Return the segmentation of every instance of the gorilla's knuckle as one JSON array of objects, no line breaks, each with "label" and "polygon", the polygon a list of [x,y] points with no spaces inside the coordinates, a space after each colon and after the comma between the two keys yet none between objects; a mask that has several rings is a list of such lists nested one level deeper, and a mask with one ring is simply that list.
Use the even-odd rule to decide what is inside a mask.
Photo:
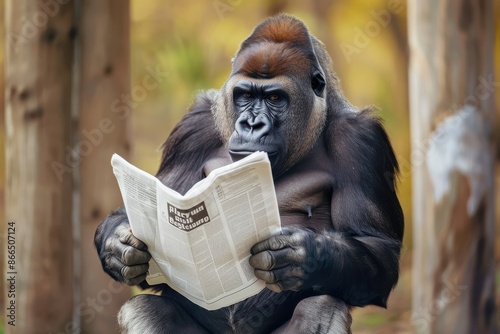
[{"label": "gorilla's knuckle", "polygon": [[131,232],[132,231],[125,231],[127,232],[123,232],[121,238],[120,236],[120,241],[125,244],[128,245],[133,245],[133,236]]},{"label": "gorilla's knuckle", "polygon": [[283,238],[276,237],[278,238],[272,238],[272,248],[270,249],[277,250],[282,249],[287,247],[288,245],[288,241]]},{"label": "gorilla's knuckle", "polygon": [[126,281],[130,279],[129,275],[130,273],[130,267],[126,266],[123,266],[120,271],[121,276],[126,280]]},{"label": "gorilla's knuckle", "polygon": [[127,246],[123,251],[121,255],[121,262],[126,265],[128,265],[132,264],[135,257],[134,247]]},{"label": "gorilla's knuckle", "polygon": [[105,253],[106,252],[112,251],[117,247],[115,247],[117,240],[118,239],[113,238],[109,238],[105,241],[104,246]]},{"label": "gorilla's knuckle", "polygon": [[123,243],[129,244],[131,242],[132,232],[129,225],[122,225],[118,227],[116,231],[116,235],[119,241],[120,241]]},{"label": "gorilla's knuckle", "polygon": [[274,249],[279,249],[281,246],[280,240],[276,238],[273,238],[269,240],[269,245],[270,249],[276,250]]},{"label": "gorilla's knuckle", "polygon": [[110,266],[111,268],[113,263],[112,260],[112,256],[110,254],[106,254],[104,257],[104,261],[103,261],[105,266],[110,268]]},{"label": "gorilla's knuckle", "polygon": [[302,231],[298,231],[298,232],[293,233],[291,237],[291,241],[293,245],[302,245],[305,243],[307,235],[303,232]]},{"label": "gorilla's knuckle", "polygon": [[130,279],[124,279],[123,282],[124,283],[129,286],[133,286],[135,285],[133,281]]},{"label": "gorilla's knuckle", "polygon": [[266,272],[266,281],[270,283],[276,283],[277,281],[276,275],[275,272],[271,271],[267,271],[269,272]]},{"label": "gorilla's knuckle", "polygon": [[275,262],[275,258],[272,252],[268,251],[265,251],[263,254],[263,263],[265,267],[265,269],[269,270],[273,269],[276,264]]},{"label": "gorilla's knuckle", "polygon": [[306,261],[307,257],[307,252],[305,248],[303,247],[298,247],[294,249],[295,256],[297,259],[297,261],[301,263]]}]

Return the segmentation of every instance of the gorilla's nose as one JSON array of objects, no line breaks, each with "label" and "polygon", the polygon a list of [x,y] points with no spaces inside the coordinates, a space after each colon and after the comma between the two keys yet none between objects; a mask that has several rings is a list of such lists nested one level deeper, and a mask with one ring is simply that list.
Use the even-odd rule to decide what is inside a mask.
[{"label": "gorilla's nose", "polygon": [[253,117],[247,114],[247,115],[241,115],[236,124],[236,129],[240,135],[247,137],[251,141],[257,141],[264,136],[270,133],[272,126],[271,122],[267,116],[263,114],[259,114]]}]

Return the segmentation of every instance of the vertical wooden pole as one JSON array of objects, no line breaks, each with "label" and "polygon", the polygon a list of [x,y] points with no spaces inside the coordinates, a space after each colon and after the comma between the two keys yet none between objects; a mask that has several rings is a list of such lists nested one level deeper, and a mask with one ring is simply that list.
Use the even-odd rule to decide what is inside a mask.
[{"label": "vertical wooden pole", "polygon": [[129,0],[87,0],[82,2],[81,15],[81,55],[79,101],[80,108],[79,141],[82,146],[86,146],[86,152],[81,161],[80,170],[81,183],[80,188],[81,259],[82,266],[81,299],[83,304],[81,322],[82,333],[112,333],[117,331],[116,314],[120,307],[130,296],[130,291],[127,287],[115,282],[103,272],[93,244],[94,233],[98,225],[107,214],[122,205],[120,194],[110,164],[111,155],[116,152],[127,158],[130,151],[127,128],[127,124],[130,120],[130,114],[123,99],[130,95],[130,38],[129,33],[130,9]]},{"label": "vertical wooden pole", "polygon": [[[65,332],[67,326],[71,324],[73,306],[72,263],[71,191],[72,183],[71,173],[62,173],[61,170],[71,171],[72,154],[70,145],[71,125],[70,121],[71,99],[71,81],[75,30],[73,0],[40,2],[29,0],[6,0],[6,64],[5,68],[6,100],[6,218],[13,223],[8,231],[8,244],[14,246],[10,264],[5,271],[11,288],[7,289],[6,306],[14,304],[14,311],[8,310],[5,327],[7,333],[40,333]],[[9,325],[9,321],[14,321],[15,326]]]},{"label": "vertical wooden pole", "polygon": [[412,141],[414,236],[413,303],[412,320],[416,333],[495,333],[495,327],[494,214],[494,156],[493,152],[494,92],[498,85],[493,79],[493,9],[491,0],[442,0],[409,1],[410,81],[410,97]]},{"label": "vertical wooden pole", "polygon": [[[4,176],[6,175],[5,164],[5,103],[4,97],[5,87],[4,62],[5,62],[4,34],[5,25],[0,25],[0,48],[3,52],[0,52],[0,130],[0,170],[3,175]],[[6,177],[0,177],[0,216],[1,222],[5,222],[6,219],[5,214],[5,183]],[[0,268],[4,268],[5,258],[7,249],[4,247],[6,240],[5,238],[6,232],[3,227],[0,231]],[[2,292],[5,291],[5,283],[3,278],[0,283],[0,307],[3,311],[5,303],[5,294]],[[0,17],[5,18],[4,8],[5,8],[3,0],[0,0]]]}]

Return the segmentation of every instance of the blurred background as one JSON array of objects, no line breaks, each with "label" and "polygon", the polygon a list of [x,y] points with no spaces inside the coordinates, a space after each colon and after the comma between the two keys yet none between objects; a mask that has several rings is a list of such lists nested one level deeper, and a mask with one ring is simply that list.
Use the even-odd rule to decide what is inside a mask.
[{"label": "blurred background", "polygon": [[[406,1],[368,0],[317,0],[313,1],[285,0],[228,0],[200,1],[130,0],[130,76],[132,90],[143,85],[144,77],[154,69],[163,73],[155,88],[147,91],[146,95],[133,101],[127,127],[129,142],[129,160],[139,167],[154,174],[160,163],[161,145],[175,125],[187,110],[197,91],[221,87],[231,71],[231,60],[243,39],[250,34],[254,26],[266,17],[282,12],[293,14],[303,20],[313,34],[323,41],[333,60],[334,67],[346,96],[356,106],[374,105],[378,107],[401,166],[398,188],[398,192],[405,216],[405,231],[400,280],[389,300],[387,310],[374,307],[353,310],[353,333],[411,333],[412,292],[411,285],[413,239],[412,224],[412,179],[408,74],[409,60]],[[500,3],[495,0],[494,15],[495,42],[493,48],[494,78],[500,77]],[[0,176],[5,176],[4,125],[4,74],[0,77]],[[375,36],[364,40],[360,36],[370,22],[376,22],[382,10],[390,12],[387,24],[381,24]],[[496,302],[500,303],[500,247],[496,247]],[[495,179],[497,192],[496,201],[499,204],[500,166],[497,154]],[[89,249],[82,257],[99,265],[95,252]],[[495,90],[497,121],[499,113],[500,89]],[[497,232],[500,227],[500,206],[496,204],[496,218]],[[4,202],[2,197],[0,208],[2,220],[6,222]],[[4,196],[5,178],[0,177],[0,196]],[[117,186],[108,193],[120,200]],[[4,52],[0,51],[0,75],[3,69]],[[4,0],[0,0],[0,17],[4,17]],[[0,24],[0,36],[4,36],[5,25]],[[95,42],[93,46],[97,52],[103,46]],[[99,219],[104,218],[108,212],[98,212]],[[5,48],[5,39],[1,39],[1,51]],[[80,275],[86,275],[87,269],[83,266]],[[88,296],[82,295],[80,299],[85,301]],[[500,241],[498,232],[495,241]]]}]

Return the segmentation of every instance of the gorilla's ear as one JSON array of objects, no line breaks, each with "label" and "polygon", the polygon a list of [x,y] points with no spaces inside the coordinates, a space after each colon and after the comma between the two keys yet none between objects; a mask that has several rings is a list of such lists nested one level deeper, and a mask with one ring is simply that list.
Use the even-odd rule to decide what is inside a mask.
[{"label": "gorilla's ear", "polygon": [[316,69],[315,69],[312,76],[311,81],[311,85],[314,92],[319,98],[322,94],[326,85],[326,83],[323,74],[320,70]]}]

